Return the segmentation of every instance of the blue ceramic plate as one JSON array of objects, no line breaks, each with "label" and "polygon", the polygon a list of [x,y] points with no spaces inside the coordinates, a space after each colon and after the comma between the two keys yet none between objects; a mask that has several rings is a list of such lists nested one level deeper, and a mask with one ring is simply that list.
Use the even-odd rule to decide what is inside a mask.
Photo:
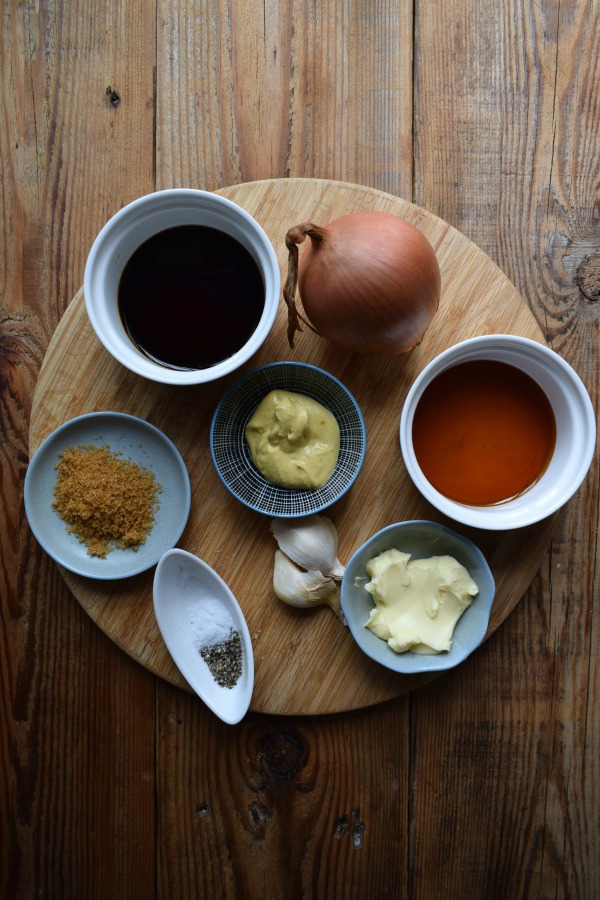
[{"label": "blue ceramic plate", "polygon": [[[221,400],[213,416],[210,433],[211,455],[218,474],[226,488],[241,502],[252,509],[270,516],[283,518],[304,516],[318,512],[330,506],[348,491],[356,479],[363,464],[366,447],[366,433],[362,414],[354,398],[341,382],[326,371],[307,364],[291,362],[278,362],[251,371],[235,383]],[[254,466],[245,438],[246,425],[258,404],[273,389],[281,389],[306,395],[324,405],[336,418],[340,428],[340,453],[335,471],[326,484],[320,488],[311,490],[290,490],[270,484]]]},{"label": "blue ceramic plate", "polygon": [[[341,588],[341,605],[350,630],[356,642],[366,655],[387,668],[398,672],[412,674],[450,669],[462,662],[482,643],[487,631],[491,609],[495,594],[495,582],[486,560],[478,547],[466,538],[440,524],[430,521],[416,520],[392,524],[374,535],[353,554],[345,570]],[[368,561],[391,547],[410,554],[414,559],[442,555],[451,555],[465,567],[480,591],[456,624],[450,651],[424,656],[413,652],[397,653],[383,640],[374,635],[366,626],[369,614],[374,605],[372,597],[364,586],[370,579],[366,571]]]},{"label": "blue ceramic plate", "polygon": [[[78,417],[62,425],[43,442],[33,456],[26,474],[24,496],[26,513],[33,533],[40,544],[57,563],[74,573],[98,579],[119,579],[140,573],[155,565],[164,553],[175,546],[183,531],[189,515],[191,499],[190,481],[183,459],[174,445],[162,432],[142,419],[116,412],[97,412]],[[67,526],[52,506],[59,454],[68,448],[79,444],[105,446],[153,472],[162,489],[153,527],[145,542],[137,551],[114,549],[105,559],[89,556],[85,545],[67,531]]]}]

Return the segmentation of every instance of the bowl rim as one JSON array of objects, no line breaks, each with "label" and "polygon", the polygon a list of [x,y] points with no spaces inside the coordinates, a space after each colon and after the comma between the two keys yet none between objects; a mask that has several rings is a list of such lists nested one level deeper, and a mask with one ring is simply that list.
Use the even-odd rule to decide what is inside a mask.
[{"label": "bowl rim", "polygon": [[[364,418],[358,402],[349,389],[335,376],[326,370],[313,364],[300,361],[280,360],[264,364],[241,375],[227,390],[220,399],[215,409],[211,420],[209,440],[211,457],[219,479],[232,496],[245,506],[255,512],[275,518],[297,518],[321,512],[331,506],[344,496],[356,482],[364,463],[367,444],[367,436]],[[359,458],[352,476],[341,491],[332,499],[325,499],[320,503],[316,503],[307,511],[274,512],[270,509],[264,509],[250,502],[236,491],[223,475],[215,454],[214,442],[218,419],[223,406],[231,395],[242,387],[244,383],[259,376],[263,372],[285,368],[302,369],[315,372],[332,382],[346,395],[356,414],[361,434],[361,448]],[[255,469],[257,475],[269,489],[286,490],[272,485]],[[297,492],[305,495],[308,491]],[[248,410],[248,418],[252,411]]]},{"label": "bowl rim", "polygon": [[[353,552],[347,563],[340,589],[342,609],[352,636],[359,649],[369,658],[388,669],[403,674],[417,674],[441,672],[454,668],[465,660],[484,642],[496,593],[495,579],[483,551],[475,542],[444,524],[428,519],[409,519],[388,524],[373,534]],[[368,631],[364,622],[359,623],[354,615],[348,612],[348,591],[352,590],[351,579],[356,578],[356,573],[352,571],[362,557],[367,557],[373,552],[369,549],[387,536],[411,530],[437,533],[456,544],[457,548],[453,552],[458,561],[465,564],[458,556],[464,557],[459,548],[463,548],[477,560],[484,576],[483,583],[478,583],[482,602],[479,607],[470,606],[459,620],[454,633],[453,645],[449,651],[438,654],[417,654],[411,651],[397,653],[390,648],[385,641]],[[475,630],[475,639],[464,646],[457,643],[456,638],[469,622],[468,614],[472,609],[478,610],[478,626]],[[411,558],[426,558],[412,553]],[[396,539],[390,546],[397,545]]]},{"label": "bowl rim", "polygon": [[[207,383],[221,378],[238,368],[255,354],[270,332],[277,316],[281,286],[281,272],[274,248],[268,236],[258,221],[239,204],[215,192],[185,187],[165,189],[148,193],[136,198],[114,213],[104,224],[96,236],[89,250],[84,269],[83,291],[85,308],[94,332],[107,351],[123,366],[134,373],[155,382],[176,385],[189,385]],[[265,304],[261,318],[255,330],[245,345],[228,358],[206,369],[186,370],[171,369],[156,363],[132,345],[124,352],[113,344],[106,333],[95,300],[94,282],[99,261],[111,242],[113,234],[126,222],[146,213],[149,218],[187,201],[190,207],[221,209],[238,218],[256,237],[264,254]],[[163,229],[157,228],[155,233]]]},{"label": "bowl rim", "polygon": [[[596,421],[591,399],[580,377],[565,359],[545,344],[520,336],[499,333],[474,337],[448,347],[429,362],[414,380],[405,398],[400,419],[399,435],[401,451],[406,469],[415,486],[436,509],[455,521],[465,525],[495,531],[509,530],[529,526],[549,517],[564,505],[580,487],[591,465],[596,445]],[[577,401],[577,410],[584,427],[584,438],[577,475],[562,492],[557,492],[551,501],[542,506],[534,504],[517,509],[509,501],[492,506],[477,506],[459,503],[444,496],[429,483],[418,463],[412,445],[411,435],[413,418],[419,399],[426,387],[438,374],[454,365],[477,357],[480,350],[486,359],[491,352],[510,352],[521,357],[541,362],[549,372],[561,374],[564,385],[568,385]],[[528,490],[519,496],[527,496]]]}]

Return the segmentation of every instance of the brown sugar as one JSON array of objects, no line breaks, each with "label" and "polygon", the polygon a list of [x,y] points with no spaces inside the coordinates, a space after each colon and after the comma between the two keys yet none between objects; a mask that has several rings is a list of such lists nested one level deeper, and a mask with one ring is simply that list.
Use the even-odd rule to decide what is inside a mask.
[{"label": "brown sugar", "polygon": [[152,528],[161,488],[152,472],[110,450],[109,446],[81,445],[67,449],[60,455],[56,467],[58,474],[54,491],[53,505],[59,515],[67,524],[67,530],[87,546],[89,555],[104,558],[115,548],[139,550]]}]

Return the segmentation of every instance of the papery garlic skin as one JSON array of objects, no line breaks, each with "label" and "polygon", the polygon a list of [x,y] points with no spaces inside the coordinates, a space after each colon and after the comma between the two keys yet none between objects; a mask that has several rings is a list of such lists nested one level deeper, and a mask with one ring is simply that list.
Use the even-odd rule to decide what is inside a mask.
[{"label": "papery garlic skin", "polygon": [[339,580],[343,577],[345,568],[337,558],[338,546],[338,534],[334,524],[327,517],[314,514],[303,518],[283,520],[274,518],[271,523],[271,530],[281,550],[299,566],[309,571],[315,571]]},{"label": "papery garlic skin", "polygon": [[276,550],[273,579],[273,589],[278,598],[289,605],[301,608],[307,608],[324,604],[330,606],[344,622],[342,611],[338,586],[332,577],[326,576],[319,571],[303,571],[280,550]]},{"label": "papery garlic skin", "polygon": [[318,571],[303,571],[280,550],[276,550],[275,555],[275,560],[273,580],[273,588],[278,598],[291,605],[299,607],[307,607],[328,602],[332,594],[337,593],[337,586],[331,577],[327,577]]}]

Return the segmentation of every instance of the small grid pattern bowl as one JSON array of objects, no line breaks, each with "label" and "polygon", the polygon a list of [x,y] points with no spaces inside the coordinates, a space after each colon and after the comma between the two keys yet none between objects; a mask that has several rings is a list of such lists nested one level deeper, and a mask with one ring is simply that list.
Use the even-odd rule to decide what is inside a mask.
[{"label": "small grid pattern bowl", "polygon": [[[332,505],[348,491],[356,479],[362,466],[366,450],[366,433],[362,413],[355,399],[343,384],[328,372],[311,365],[293,362],[277,362],[253,370],[237,381],[221,399],[213,416],[210,432],[210,445],[213,462],[221,481],[237,500],[256,511],[277,518],[296,518],[316,513]],[[284,390],[308,396],[326,407],[337,420],[340,430],[340,453],[334,473],[325,485],[316,489],[287,489],[271,484],[262,476],[253,463],[245,437],[246,426],[256,407],[269,392],[276,389]]]}]

